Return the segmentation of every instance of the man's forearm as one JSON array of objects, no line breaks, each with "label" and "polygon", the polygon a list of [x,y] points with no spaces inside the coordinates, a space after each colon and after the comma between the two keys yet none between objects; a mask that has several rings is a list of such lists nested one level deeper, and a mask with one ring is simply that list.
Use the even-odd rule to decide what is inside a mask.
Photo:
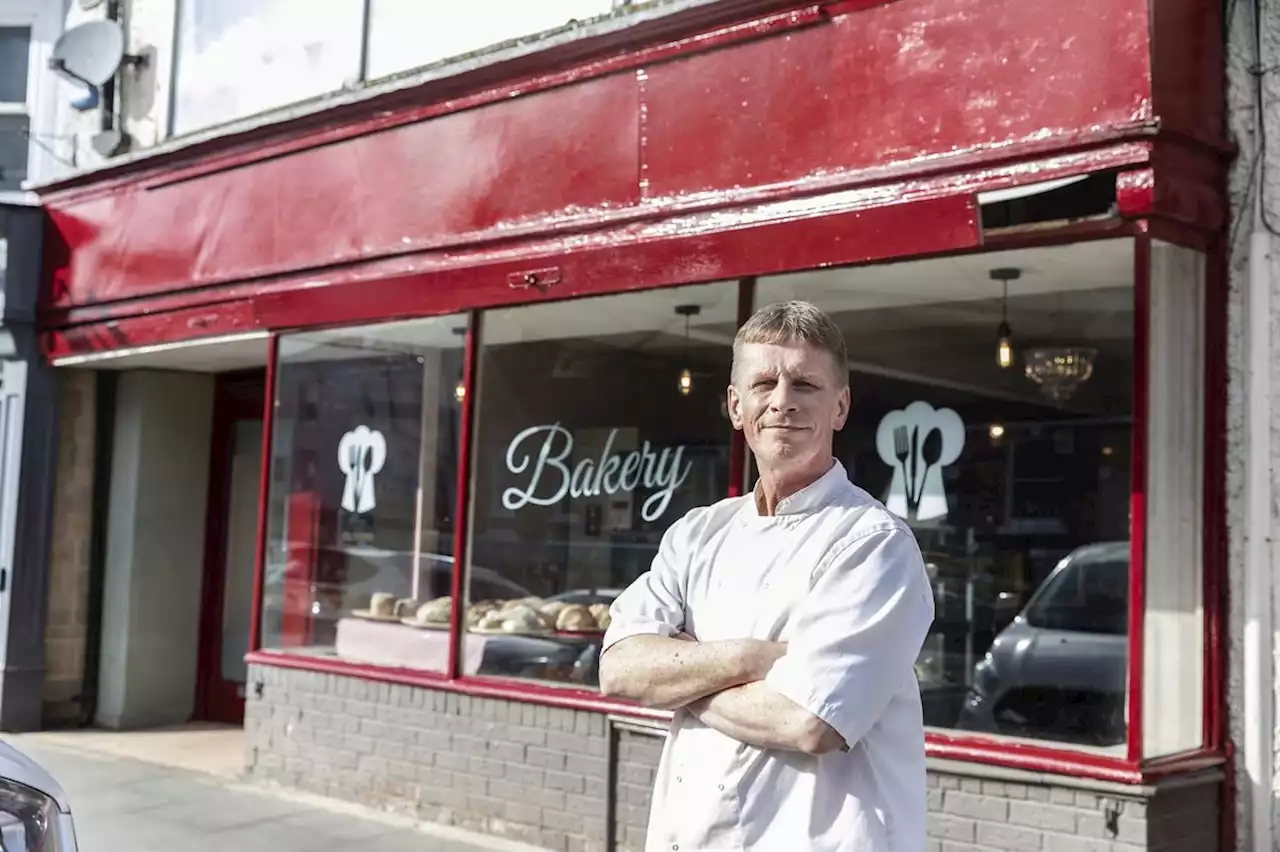
[{"label": "man's forearm", "polygon": [[820,754],[847,748],[844,741],[830,726],[804,708],[777,692],[761,680],[722,691],[694,702],[687,708],[692,714],[709,727],[738,741],[761,748]]},{"label": "man's forearm", "polygon": [[[652,708],[671,709],[682,707],[692,701],[759,678],[775,656],[740,640],[698,642],[653,635],[626,638],[604,653],[600,663],[600,688],[605,695],[624,698]],[[757,643],[762,646],[773,643]]]}]

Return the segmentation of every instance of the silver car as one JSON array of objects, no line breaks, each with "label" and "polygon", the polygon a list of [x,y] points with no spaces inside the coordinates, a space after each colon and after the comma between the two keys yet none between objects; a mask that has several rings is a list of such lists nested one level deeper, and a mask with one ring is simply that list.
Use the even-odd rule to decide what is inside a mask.
[{"label": "silver car", "polygon": [[77,845],[68,798],[58,783],[39,765],[10,745],[0,742],[0,852],[76,852]]},{"label": "silver car", "polygon": [[974,666],[971,686],[963,704],[957,726],[961,729],[1098,746],[1120,745],[1125,741],[1127,662],[1129,543],[1124,541],[1081,546],[1062,559],[1010,625],[998,634],[984,659]]}]

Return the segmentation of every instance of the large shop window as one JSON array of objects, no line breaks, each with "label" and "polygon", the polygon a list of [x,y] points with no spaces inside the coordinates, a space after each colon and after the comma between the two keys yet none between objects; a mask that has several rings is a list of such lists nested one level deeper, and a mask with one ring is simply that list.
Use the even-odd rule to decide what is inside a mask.
[{"label": "large shop window", "polygon": [[667,527],[689,510],[726,497],[730,488],[731,427],[723,409],[739,290],[733,282],[492,311],[483,316],[472,500],[470,560],[463,672],[536,679],[580,687],[596,687],[600,643],[610,604],[618,592],[647,570]]},{"label": "large shop window", "polygon": [[262,647],[272,650],[441,672],[448,670],[448,628],[419,629],[422,603],[448,596],[453,568],[462,368],[467,319],[459,316],[281,337],[278,357],[262,618]]},{"label": "large shop window", "polygon": [[909,522],[924,553],[935,593],[936,621],[917,664],[927,725],[1121,750],[1126,743],[1131,459],[1134,373],[1133,244],[1121,242],[960,257],[867,268],[810,272],[760,279],[757,305],[797,298],[810,300],[832,315],[848,339],[852,411],[847,425],[836,437],[835,453],[853,480]]},{"label": "large shop window", "polygon": [[[907,521],[922,547],[935,596],[936,620],[917,662],[926,722],[932,728],[1071,746],[1117,756],[1161,757],[1202,747],[1205,683],[1203,480],[1205,257],[1175,246],[1119,240],[760,277],[753,288],[722,282],[483,311],[472,331],[476,355],[470,386],[461,384],[468,317],[455,316],[282,337],[279,346],[262,630],[264,649],[428,672],[449,672],[453,576],[462,571],[457,670],[463,675],[594,689],[601,640],[613,598],[648,568],[666,528],[685,513],[751,486],[752,465],[738,466],[724,402],[741,293],[754,292],[754,307],[792,298],[812,301],[833,316],[848,340],[852,412],[834,451],[854,481]],[[456,522],[463,400],[472,395],[466,525]],[[1141,631],[1131,621],[1136,573],[1145,573]],[[1146,269],[1151,279],[1135,287],[1135,269]],[[1130,727],[1141,707],[1141,735]]]}]

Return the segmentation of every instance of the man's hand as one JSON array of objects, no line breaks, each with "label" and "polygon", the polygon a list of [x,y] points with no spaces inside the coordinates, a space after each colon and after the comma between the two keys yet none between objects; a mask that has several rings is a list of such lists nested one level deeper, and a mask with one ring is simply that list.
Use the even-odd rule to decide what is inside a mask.
[{"label": "man's hand", "polygon": [[603,694],[635,701],[645,706],[664,709],[680,708],[697,699],[739,685],[763,679],[775,661],[786,652],[785,644],[753,639],[740,639],[700,642],[686,632],[671,638],[653,635],[634,636],[621,641],[603,654],[600,663],[600,686]]}]

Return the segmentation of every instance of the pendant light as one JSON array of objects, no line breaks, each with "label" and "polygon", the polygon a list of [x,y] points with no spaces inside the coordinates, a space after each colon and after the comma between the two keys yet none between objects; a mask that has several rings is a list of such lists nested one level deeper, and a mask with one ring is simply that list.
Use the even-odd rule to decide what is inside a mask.
[{"label": "pendant light", "polygon": [[[456,403],[461,404],[465,399],[467,390],[465,382],[465,375],[460,374],[454,389],[454,396]],[[464,342],[463,348],[465,353],[465,338],[467,331],[466,327],[454,327],[453,333],[463,338]]]},{"label": "pendant light", "polygon": [[701,309],[699,305],[680,305],[675,308],[676,313],[683,316],[685,320],[685,329],[683,367],[679,374],[678,381],[679,393],[684,396],[690,395],[693,385],[693,379],[688,354],[689,344],[690,318],[699,314]]},{"label": "pendant light", "polygon": [[990,270],[990,278],[1003,282],[1002,319],[997,329],[997,363],[1002,370],[1011,367],[1013,363],[1013,349],[1011,339],[1011,330],[1007,320],[1008,282],[1019,278],[1022,272],[1016,268],[998,268]]}]

